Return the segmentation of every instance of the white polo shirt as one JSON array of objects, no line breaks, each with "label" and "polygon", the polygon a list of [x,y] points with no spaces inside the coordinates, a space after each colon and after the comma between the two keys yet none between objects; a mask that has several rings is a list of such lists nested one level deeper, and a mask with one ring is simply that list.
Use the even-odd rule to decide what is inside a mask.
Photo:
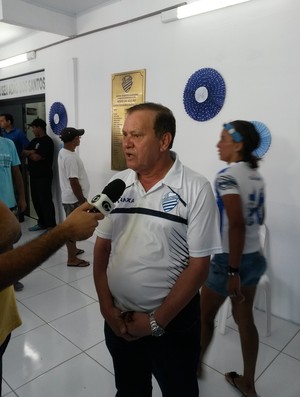
[{"label": "white polo shirt", "polygon": [[115,300],[116,306],[123,310],[130,310],[148,312],[160,306],[181,273],[188,266],[189,257],[203,257],[222,252],[219,230],[219,217],[214,195],[210,184],[206,178],[181,164],[177,156],[172,152],[176,159],[172,167],[164,178],[149,190],[145,192],[134,171],[128,169],[117,174],[113,179],[120,178],[126,183],[126,188],[116,207],[106,219],[100,222],[96,232],[99,237],[112,240],[112,244],[107,273],[110,290]]}]

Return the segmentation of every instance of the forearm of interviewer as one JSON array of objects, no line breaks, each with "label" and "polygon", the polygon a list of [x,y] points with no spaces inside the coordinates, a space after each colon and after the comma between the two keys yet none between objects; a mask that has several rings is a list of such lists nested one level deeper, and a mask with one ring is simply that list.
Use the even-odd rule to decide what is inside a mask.
[{"label": "forearm of interviewer", "polygon": [[89,238],[93,233],[98,223],[104,216],[100,213],[89,213],[88,210],[92,208],[87,202],[72,212],[66,220],[48,232],[25,244],[13,250],[0,255],[0,289],[7,287],[28,274],[60,248],[69,240],[83,240]]}]

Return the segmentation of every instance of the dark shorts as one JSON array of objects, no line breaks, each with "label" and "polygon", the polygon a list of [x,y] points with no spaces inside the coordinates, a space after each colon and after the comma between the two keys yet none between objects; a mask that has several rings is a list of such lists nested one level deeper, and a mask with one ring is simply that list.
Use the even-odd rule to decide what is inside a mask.
[{"label": "dark shorts", "polygon": [[[205,284],[209,288],[223,296],[228,296],[227,286],[228,276],[228,270],[229,254],[225,253],[220,254],[216,254],[212,259],[210,265],[209,274]],[[240,268],[240,274],[241,286],[253,286],[257,285],[260,278],[265,271],[267,266],[265,258],[258,252],[254,252],[256,253],[244,254],[242,257]]]},{"label": "dark shorts", "polygon": [[67,216],[77,208],[80,206],[79,202],[75,202],[77,203],[67,204],[62,203],[64,204],[62,204],[65,211],[66,216]]}]

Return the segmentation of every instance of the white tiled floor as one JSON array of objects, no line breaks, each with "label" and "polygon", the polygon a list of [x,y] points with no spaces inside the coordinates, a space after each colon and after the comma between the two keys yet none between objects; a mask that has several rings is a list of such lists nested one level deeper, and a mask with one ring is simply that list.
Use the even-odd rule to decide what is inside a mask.
[{"label": "white tiled floor", "polygon": [[[103,330],[103,319],[100,314],[92,276],[92,266],[80,269],[66,267],[66,249],[64,247],[23,280],[25,287],[23,291],[16,293],[23,325],[14,331],[3,361],[3,395],[10,397],[14,396],[25,397],[111,397],[115,395],[115,391],[112,361],[105,345]],[[300,326],[272,316],[272,333],[270,337],[264,337],[264,317],[262,312],[256,310],[255,315],[260,337],[260,347],[256,375],[257,389],[261,397],[300,397]],[[242,371],[242,364],[238,334],[234,322],[229,317],[225,335],[215,332],[214,338],[205,360],[203,379],[199,380],[200,397],[233,397],[241,395],[224,381],[223,373],[231,370]],[[23,232],[22,243],[36,236],[37,232],[27,232],[27,227],[35,223],[32,219],[28,219],[22,225]],[[86,251],[82,257],[92,262],[93,244],[87,241],[77,244]],[[157,383],[154,381],[153,397],[161,397]]]}]

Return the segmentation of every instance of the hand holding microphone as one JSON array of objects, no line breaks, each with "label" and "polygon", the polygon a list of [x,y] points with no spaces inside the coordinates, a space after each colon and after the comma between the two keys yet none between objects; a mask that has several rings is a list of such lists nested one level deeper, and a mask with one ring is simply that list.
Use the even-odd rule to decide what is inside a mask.
[{"label": "hand holding microphone", "polygon": [[115,208],[115,203],[122,195],[126,187],[126,185],[122,179],[116,179],[111,182],[103,189],[102,193],[97,195],[93,197],[90,203],[94,208],[91,209],[87,212],[99,212],[106,216]]}]

